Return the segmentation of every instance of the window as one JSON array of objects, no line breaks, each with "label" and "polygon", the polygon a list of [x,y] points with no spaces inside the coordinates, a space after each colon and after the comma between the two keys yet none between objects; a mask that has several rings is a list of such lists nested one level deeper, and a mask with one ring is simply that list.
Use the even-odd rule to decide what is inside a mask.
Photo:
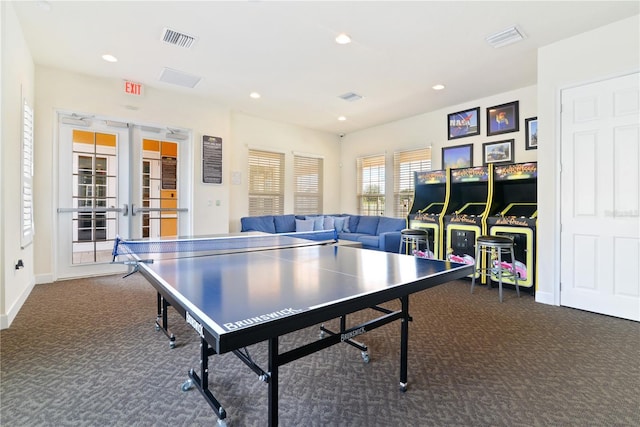
[{"label": "window", "polygon": [[369,157],[357,158],[357,192],[359,207],[359,214],[364,215],[384,215],[385,205],[385,155],[378,155]]},{"label": "window", "polygon": [[299,155],[294,155],[294,214],[319,214],[323,212],[323,192],[322,188],[323,174],[323,158],[310,157]]},{"label": "window", "polygon": [[23,104],[23,126],[22,149],[22,162],[21,185],[22,192],[21,203],[21,247],[23,248],[29,245],[32,241],[34,232],[33,213],[33,131],[34,127],[33,118],[33,110],[25,100]]},{"label": "window", "polygon": [[431,170],[431,148],[424,148],[415,150],[396,152],[394,154],[394,216],[400,218],[406,218],[413,203],[414,193],[414,172]]},{"label": "window", "polygon": [[284,214],[284,154],[250,149],[248,163],[249,161],[249,216],[276,214]]}]

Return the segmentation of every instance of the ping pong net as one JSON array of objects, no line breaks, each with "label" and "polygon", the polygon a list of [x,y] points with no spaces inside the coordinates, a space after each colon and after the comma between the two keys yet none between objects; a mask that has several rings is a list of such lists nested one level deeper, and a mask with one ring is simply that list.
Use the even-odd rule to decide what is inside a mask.
[{"label": "ping pong net", "polygon": [[321,245],[333,243],[335,240],[312,240],[293,237],[289,235],[269,234],[248,234],[244,235],[166,239],[153,240],[149,239],[140,239],[126,240],[116,236],[112,254],[114,264],[120,255],[126,257],[125,264],[132,264],[140,262],[153,262],[153,259],[141,259],[144,254],[158,258],[165,259],[227,254],[241,252],[247,252],[280,249],[296,247]]}]

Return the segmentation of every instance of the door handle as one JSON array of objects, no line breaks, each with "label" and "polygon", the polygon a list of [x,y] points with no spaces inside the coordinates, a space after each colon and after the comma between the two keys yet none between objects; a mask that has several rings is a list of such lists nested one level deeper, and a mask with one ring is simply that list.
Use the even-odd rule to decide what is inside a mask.
[{"label": "door handle", "polygon": [[123,216],[127,216],[129,211],[127,203],[122,205],[124,206],[120,208],[112,207],[91,207],[69,208],[58,208],[57,211],[59,213],[68,213],[72,212],[85,213],[95,213],[118,212],[123,213]]}]

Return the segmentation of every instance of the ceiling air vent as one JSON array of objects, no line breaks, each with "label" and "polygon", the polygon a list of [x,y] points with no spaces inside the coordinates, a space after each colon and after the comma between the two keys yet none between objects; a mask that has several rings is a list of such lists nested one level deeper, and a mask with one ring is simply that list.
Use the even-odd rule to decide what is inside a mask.
[{"label": "ceiling air vent", "polygon": [[193,88],[201,81],[201,77],[189,74],[181,71],[171,69],[165,67],[162,72],[159,80],[163,82],[185,87],[189,88]]},{"label": "ceiling air vent", "polygon": [[188,49],[191,48],[196,39],[192,36],[168,28],[164,28],[162,37],[162,41],[169,44]]},{"label": "ceiling air vent", "polygon": [[346,101],[352,102],[360,100],[364,97],[362,96],[352,92],[350,92],[339,96],[339,98],[340,98]]},{"label": "ceiling air vent", "polygon": [[486,40],[492,47],[497,48],[513,43],[520,41],[524,39],[524,35],[519,29],[514,26],[506,29],[497,33],[491,35],[486,38]]}]

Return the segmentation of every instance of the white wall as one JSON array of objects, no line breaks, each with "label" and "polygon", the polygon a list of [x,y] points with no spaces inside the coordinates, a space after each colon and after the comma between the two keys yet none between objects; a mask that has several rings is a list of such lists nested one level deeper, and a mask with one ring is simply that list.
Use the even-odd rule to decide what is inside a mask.
[{"label": "white wall", "polygon": [[249,149],[261,149],[285,154],[285,213],[293,213],[293,157],[294,153],[323,157],[323,186],[324,190],[323,201],[323,213],[338,213],[340,209],[340,195],[342,187],[340,183],[340,138],[334,134],[316,131],[296,126],[271,121],[242,114],[232,114],[232,127],[233,153],[230,167],[240,178],[240,184],[232,184],[230,196],[230,232],[240,231],[240,218],[248,215],[248,171],[247,158]]},{"label": "white wall", "polygon": [[[21,176],[22,108],[23,97],[32,107],[34,103],[34,65],[21,30],[20,25],[11,3],[0,2],[0,100],[0,135],[1,139],[0,158],[1,165],[0,172],[1,185],[0,194],[0,268],[2,272],[0,280],[0,328],[8,327],[30,292],[34,284],[34,267],[33,244],[21,250],[20,239]],[[22,259],[25,267],[19,270],[14,270],[16,259]]]},{"label": "white wall", "polygon": [[569,196],[560,194],[559,176],[560,156],[560,91],[564,89],[633,72],[640,71],[640,14],[579,35],[542,48],[538,51],[538,80],[539,154],[538,202],[539,212],[538,263],[539,285],[536,300],[552,304],[560,305],[560,292],[559,288],[560,274],[560,198]]},{"label": "white wall", "polygon": [[[124,93],[122,80],[94,77],[37,65],[36,69],[35,142],[35,159],[37,170],[35,179],[36,205],[35,221],[38,233],[35,240],[35,256],[38,261],[35,272],[38,283],[54,281],[53,243],[55,239],[55,228],[57,203],[55,199],[57,178],[56,143],[56,110],[83,113],[129,122],[190,129],[192,133],[193,166],[189,171],[194,187],[192,198],[193,234],[211,234],[228,232],[229,205],[229,170],[227,165],[232,152],[230,137],[230,111],[204,98],[153,88],[146,85],[143,97],[133,97]],[[202,184],[201,135],[220,136],[223,140],[223,185]],[[220,200],[220,207],[212,201]]]},{"label": "white wall", "polygon": [[[514,139],[514,158],[517,163],[537,160],[537,150],[525,150],[525,134],[524,119],[536,116],[537,107],[536,86],[530,86],[490,97],[471,101],[436,111],[416,116],[346,135],[342,143],[342,185],[345,190],[342,194],[341,205],[344,212],[357,214],[358,206],[356,195],[356,158],[366,155],[386,154],[386,188],[389,195],[393,190],[393,152],[398,151],[432,146],[432,170],[441,169],[442,147],[470,144],[474,144],[473,161],[475,166],[482,166],[482,143]],[[490,137],[486,137],[486,108],[519,100],[519,131]],[[480,135],[452,140],[448,140],[447,115],[452,113],[480,106],[480,120],[481,131]],[[385,215],[393,216],[393,197],[386,197]]]},{"label": "white wall", "polygon": [[[308,153],[324,157],[326,198],[324,207],[332,212],[339,210],[339,176],[337,169],[340,153],[335,135],[233,113],[207,99],[146,87],[142,98],[134,98],[123,93],[122,81],[88,76],[38,65],[36,69],[36,160],[39,165],[35,184],[38,202],[36,221],[39,232],[36,245],[36,256],[38,263],[36,274],[39,283],[53,280],[54,264],[52,243],[55,238],[56,203],[54,199],[56,178],[55,149],[56,144],[55,123],[55,110],[73,111],[109,117],[115,120],[183,128],[193,130],[193,167],[190,171],[194,185],[193,200],[193,234],[200,235],[232,232],[240,230],[240,217],[247,215],[247,147],[270,149],[286,152],[286,194],[292,194],[293,152]],[[222,185],[202,184],[201,135],[215,135],[223,138],[223,181]],[[293,213],[293,198],[285,197],[285,212]],[[241,185],[232,184],[232,172],[240,172]],[[129,105],[134,105],[138,110],[130,110]]]}]

